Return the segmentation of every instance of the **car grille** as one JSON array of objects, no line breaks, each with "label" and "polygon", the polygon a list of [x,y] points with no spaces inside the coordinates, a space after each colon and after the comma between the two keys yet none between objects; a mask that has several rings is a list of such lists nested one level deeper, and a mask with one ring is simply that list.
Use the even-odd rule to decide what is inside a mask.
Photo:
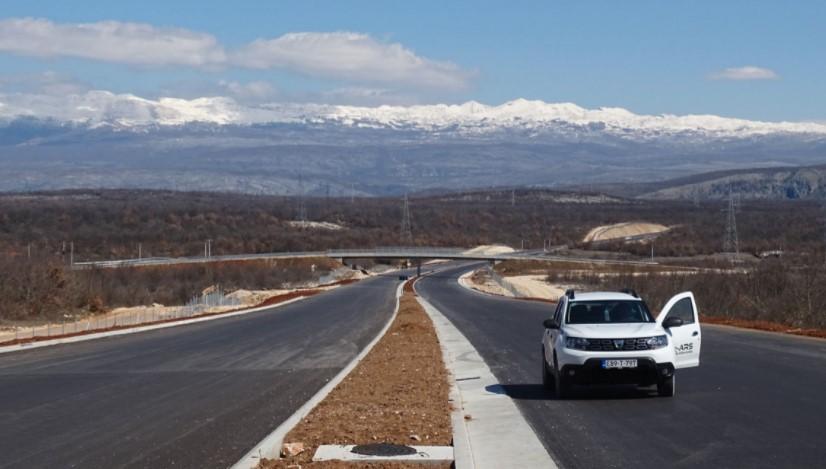
[{"label": "car grille", "polygon": [[645,337],[641,338],[599,339],[588,339],[587,351],[602,351],[611,352],[649,350],[650,348],[646,341],[651,337]]}]

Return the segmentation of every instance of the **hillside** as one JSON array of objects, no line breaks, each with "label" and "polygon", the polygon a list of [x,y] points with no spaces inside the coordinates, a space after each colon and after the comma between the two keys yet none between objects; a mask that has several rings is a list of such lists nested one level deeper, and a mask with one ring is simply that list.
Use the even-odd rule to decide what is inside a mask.
[{"label": "hillside", "polygon": [[725,199],[730,192],[742,199],[826,199],[826,165],[821,166],[769,168],[708,173],[642,186],[640,197],[646,199],[676,200],[709,199]]}]

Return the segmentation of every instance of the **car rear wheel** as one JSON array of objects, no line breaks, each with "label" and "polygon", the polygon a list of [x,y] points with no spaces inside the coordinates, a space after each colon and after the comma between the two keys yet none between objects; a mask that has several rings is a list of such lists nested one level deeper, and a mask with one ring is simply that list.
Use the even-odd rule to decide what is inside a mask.
[{"label": "car rear wheel", "polygon": [[662,397],[671,397],[675,396],[676,391],[675,382],[675,375],[671,374],[673,375],[668,378],[661,378],[658,382],[657,387],[658,395]]}]

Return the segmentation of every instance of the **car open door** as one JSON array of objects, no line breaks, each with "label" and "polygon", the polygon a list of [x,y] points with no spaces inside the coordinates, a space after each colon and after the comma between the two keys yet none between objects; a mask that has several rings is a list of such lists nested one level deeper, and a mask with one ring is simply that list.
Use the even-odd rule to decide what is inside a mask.
[{"label": "car open door", "polygon": [[670,317],[676,317],[682,319],[683,325],[666,329],[666,333],[670,335],[675,354],[675,368],[685,368],[699,366],[701,343],[701,331],[697,306],[693,293],[685,292],[672,297],[666,304],[657,319],[657,323],[662,326],[664,321]]}]

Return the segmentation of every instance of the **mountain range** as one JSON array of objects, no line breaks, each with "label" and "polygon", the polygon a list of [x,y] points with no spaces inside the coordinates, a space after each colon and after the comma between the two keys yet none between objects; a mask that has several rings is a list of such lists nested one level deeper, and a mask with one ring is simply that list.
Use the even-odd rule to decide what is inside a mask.
[{"label": "mountain range", "polygon": [[640,115],[618,108],[587,109],[568,103],[550,103],[518,99],[495,107],[481,104],[364,107],[309,104],[244,104],[227,97],[146,99],[102,90],[64,96],[0,95],[0,191],[44,190],[87,187],[162,188],[281,194],[386,195],[440,188],[481,188],[494,186],[581,187],[605,183],[646,183],[711,171],[815,165],[826,161],[826,125],[820,123],[764,122],[705,115]]}]

